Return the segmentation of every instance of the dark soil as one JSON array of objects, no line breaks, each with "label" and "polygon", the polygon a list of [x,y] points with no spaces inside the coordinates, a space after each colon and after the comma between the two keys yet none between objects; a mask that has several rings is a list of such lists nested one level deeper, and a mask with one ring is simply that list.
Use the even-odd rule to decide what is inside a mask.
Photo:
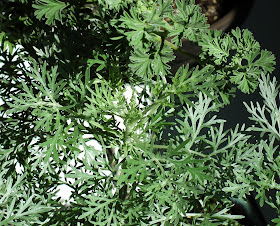
[{"label": "dark soil", "polygon": [[217,20],[222,17],[225,13],[225,8],[223,4],[224,0],[197,0],[194,2],[202,8],[203,15],[204,13],[207,18],[208,18],[208,23],[211,24],[212,24]]}]

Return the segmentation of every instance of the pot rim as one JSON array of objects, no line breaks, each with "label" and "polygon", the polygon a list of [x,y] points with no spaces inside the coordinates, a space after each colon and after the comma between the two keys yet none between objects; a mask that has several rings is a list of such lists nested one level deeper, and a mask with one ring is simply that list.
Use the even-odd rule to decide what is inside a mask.
[{"label": "pot rim", "polygon": [[229,12],[212,24],[212,25],[208,28],[213,30],[216,29],[226,31],[228,29],[229,29],[232,24],[233,23],[238,11],[237,7],[235,5]]}]

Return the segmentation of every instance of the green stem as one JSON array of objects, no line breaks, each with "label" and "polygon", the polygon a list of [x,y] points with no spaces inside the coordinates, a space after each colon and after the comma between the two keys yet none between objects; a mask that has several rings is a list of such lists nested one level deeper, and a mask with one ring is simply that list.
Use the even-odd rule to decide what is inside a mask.
[{"label": "green stem", "polygon": [[224,68],[225,71],[230,71],[235,70],[239,68],[242,68],[243,70],[244,67],[236,64],[235,66],[227,67]]},{"label": "green stem", "polygon": [[[165,39],[164,38],[164,43],[169,46],[174,50],[181,53],[186,56],[191,58],[198,62],[202,67],[203,63],[198,56],[195,55],[186,51],[179,47],[175,45],[169,41]],[[156,40],[162,42],[162,37],[158,35],[157,35],[156,39],[158,39]]]},{"label": "green stem", "polygon": [[170,42],[166,40],[164,40],[164,43],[169,46],[176,51],[181,53],[195,60],[201,65],[203,64],[199,57],[193,54],[186,51]]}]

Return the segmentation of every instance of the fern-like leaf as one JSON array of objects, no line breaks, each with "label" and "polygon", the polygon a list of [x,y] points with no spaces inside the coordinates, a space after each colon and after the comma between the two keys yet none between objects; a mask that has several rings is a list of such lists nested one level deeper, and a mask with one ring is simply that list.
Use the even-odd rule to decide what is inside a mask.
[{"label": "fern-like leaf", "polygon": [[56,20],[60,21],[62,18],[62,12],[68,5],[67,3],[56,0],[39,0],[35,2],[37,3],[32,5],[36,10],[35,12],[35,16],[40,20],[44,17],[47,19],[46,22],[47,25],[55,24],[55,20]]}]

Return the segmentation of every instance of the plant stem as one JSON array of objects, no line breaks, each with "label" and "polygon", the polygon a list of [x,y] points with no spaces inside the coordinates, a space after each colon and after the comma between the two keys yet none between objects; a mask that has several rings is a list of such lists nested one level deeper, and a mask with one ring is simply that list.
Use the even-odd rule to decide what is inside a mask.
[{"label": "plant stem", "polygon": [[[179,47],[175,45],[169,41],[165,39],[164,38],[164,43],[169,46],[174,50],[181,53],[186,56],[191,58],[198,62],[202,67],[203,63],[198,56],[195,55],[186,51]],[[163,42],[162,41],[162,37],[158,35],[156,37],[157,41]]]},{"label": "plant stem", "polygon": [[164,43],[169,46],[176,51],[177,51],[195,60],[201,65],[202,65],[202,62],[199,57],[193,54],[186,51],[170,42],[166,40],[164,40]]},{"label": "plant stem", "polygon": [[235,64],[237,65],[225,67],[224,70],[227,71],[232,71],[238,69],[239,68],[243,68],[241,69],[246,68],[240,65]]}]

